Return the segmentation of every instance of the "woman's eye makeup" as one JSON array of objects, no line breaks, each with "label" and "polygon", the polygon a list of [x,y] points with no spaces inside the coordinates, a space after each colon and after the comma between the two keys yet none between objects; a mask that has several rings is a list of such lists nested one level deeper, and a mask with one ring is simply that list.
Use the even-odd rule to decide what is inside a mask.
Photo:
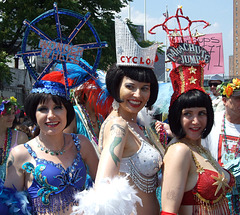
[{"label": "woman's eye makeup", "polygon": [[53,108],[55,109],[63,109],[62,105],[58,105]]},{"label": "woman's eye makeup", "polygon": [[38,110],[36,111],[41,111],[39,112],[44,111],[48,109],[45,107],[40,107],[36,109]]}]

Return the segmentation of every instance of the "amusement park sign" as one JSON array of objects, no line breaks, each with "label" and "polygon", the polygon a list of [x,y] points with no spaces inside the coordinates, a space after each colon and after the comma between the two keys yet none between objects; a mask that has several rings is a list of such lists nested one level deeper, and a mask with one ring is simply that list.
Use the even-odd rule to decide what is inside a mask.
[{"label": "amusement park sign", "polygon": [[203,62],[206,64],[210,62],[210,55],[207,50],[200,46],[195,44],[185,43],[178,43],[178,47],[170,46],[167,51],[167,57],[172,61],[178,64],[189,66],[196,66]]}]

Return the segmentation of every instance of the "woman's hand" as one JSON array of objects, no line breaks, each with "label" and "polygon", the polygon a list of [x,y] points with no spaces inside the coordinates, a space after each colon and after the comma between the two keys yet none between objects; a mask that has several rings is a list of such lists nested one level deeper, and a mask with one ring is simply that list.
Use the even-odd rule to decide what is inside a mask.
[{"label": "woman's hand", "polygon": [[174,135],[173,135],[171,130],[169,124],[159,121],[156,121],[155,126],[155,128],[158,134],[160,134],[162,129],[164,129],[166,132],[168,136],[172,138]]}]

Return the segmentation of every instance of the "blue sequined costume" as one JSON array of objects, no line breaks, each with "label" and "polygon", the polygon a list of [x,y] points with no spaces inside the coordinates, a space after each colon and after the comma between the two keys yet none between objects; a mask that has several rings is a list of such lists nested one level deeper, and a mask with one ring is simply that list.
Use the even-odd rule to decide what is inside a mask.
[{"label": "blue sequined costume", "polygon": [[72,134],[72,136],[78,152],[76,157],[72,165],[65,169],[60,164],[56,164],[51,161],[46,161],[48,160],[38,158],[36,154],[28,144],[24,144],[30,154],[36,161],[36,166],[29,162],[23,163],[23,168],[28,172],[32,173],[34,177],[32,184],[27,190],[30,197],[30,201],[34,212],[43,214],[48,213],[58,214],[59,211],[63,211],[63,213],[70,208],[74,203],[74,194],[85,189],[86,171],[86,167],[84,162],[80,154],[80,145],[78,137],[76,134]]}]

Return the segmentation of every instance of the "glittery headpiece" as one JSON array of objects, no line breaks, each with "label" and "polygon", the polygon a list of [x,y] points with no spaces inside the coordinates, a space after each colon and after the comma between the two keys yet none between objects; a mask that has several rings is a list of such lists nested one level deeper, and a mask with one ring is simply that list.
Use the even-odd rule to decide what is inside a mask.
[{"label": "glittery headpiece", "polygon": [[202,67],[200,66],[190,67],[181,65],[181,66],[175,68],[170,72],[170,76],[174,92],[171,98],[171,102],[170,105],[183,93],[185,93],[190,90],[197,89],[205,93],[206,93],[204,89],[203,90],[204,75],[204,71]]},{"label": "glittery headpiece", "polygon": [[[41,78],[41,80],[35,82],[32,89],[31,93],[44,93],[61,96],[69,100],[70,99],[69,94],[70,96],[69,90],[74,88],[82,84],[91,78],[91,75],[79,66],[75,64],[66,63],[67,77],[67,81],[65,78],[64,73],[62,69],[62,65],[58,64],[55,68],[56,71],[55,71],[48,73]],[[91,67],[87,62],[82,59],[87,66]],[[67,82],[67,87],[66,85]]]},{"label": "glittery headpiece", "polygon": [[[204,29],[211,24],[203,20],[190,20],[188,16],[183,16],[182,8],[183,7],[179,6],[174,16],[166,17],[165,21],[161,24],[155,26],[149,30],[150,33],[155,34],[151,31],[155,28],[161,26],[168,36],[170,44],[170,46],[167,51],[167,56],[172,62],[173,69],[170,73],[170,77],[171,79],[174,92],[171,98],[170,107],[176,99],[183,93],[185,93],[190,90],[196,89],[206,93],[204,89],[203,90],[204,72],[203,68],[210,60],[210,56],[208,52],[204,48],[199,45],[198,39],[199,35],[195,36],[192,34],[190,28],[193,23],[201,22],[205,24]],[[171,19],[175,19],[177,22],[178,29],[176,28],[172,29],[168,27],[167,22]],[[182,27],[180,21],[184,19],[188,23],[187,27]],[[188,37],[184,37],[184,33],[188,32]],[[189,39],[189,42],[184,40]]]},{"label": "glittery headpiece", "polygon": [[[68,99],[67,91],[64,84],[64,78],[62,73],[57,71],[53,71],[53,72],[47,74],[40,80],[34,83],[31,93],[43,93],[55,95]],[[69,83],[67,84],[71,85],[69,80],[68,78]]]},{"label": "glittery headpiece", "polygon": [[[35,79],[36,83],[34,84],[32,92],[35,93],[41,93],[43,92],[61,96],[69,99],[70,93],[70,89],[78,86],[91,78],[97,78],[96,71],[100,60],[102,48],[107,47],[107,43],[101,41],[95,29],[89,20],[91,15],[89,12],[84,16],[76,12],[60,8],[57,7],[57,3],[53,3],[54,8],[45,12],[37,17],[33,21],[24,20],[24,24],[26,28],[22,44],[22,50],[16,56],[21,56],[26,67],[31,76]],[[36,71],[30,61],[32,56],[39,56],[43,58],[48,62],[47,64],[40,74]],[[52,32],[52,38],[43,31],[38,24],[38,22],[44,20],[50,23],[55,22],[55,32]],[[38,48],[35,50],[27,50],[29,46],[28,42],[30,34],[36,34],[36,36],[39,40]],[[96,54],[91,54],[91,61],[93,58],[94,62],[92,66],[82,58],[85,52],[96,49]],[[84,36],[81,40],[81,44],[74,44],[74,41],[78,42],[80,40],[74,39],[81,32],[91,32],[92,34],[84,42]],[[71,17],[77,25],[69,26],[61,25],[61,21],[66,19],[67,16]],[[58,73],[52,73],[52,71],[56,71],[55,66],[58,65],[62,65],[57,76],[55,75]],[[48,73],[51,74],[51,80],[42,80]],[[68,64],[74,64],[76,68],[71,71],[68,68]],[[57,83],[60,81],[53,79],[58,77],[59,73],[61,77],[61,84]],[[81,30],[86,28],[90,29],[81,31]],[[48,81],[54,82],[52,84]]]},{"label": "glittery headpiece", "polygon": [[126,23],[121,20],[120,18],[116,17],[115,20],[115,31],[116,43],[116,47],[117,65],[122,66],[137,66],[150,68],[154,68],[154,64],[156,56],[156,53],[158,46],[157,42],[149,47],[145,48],[140,47],[133,37]]}]

